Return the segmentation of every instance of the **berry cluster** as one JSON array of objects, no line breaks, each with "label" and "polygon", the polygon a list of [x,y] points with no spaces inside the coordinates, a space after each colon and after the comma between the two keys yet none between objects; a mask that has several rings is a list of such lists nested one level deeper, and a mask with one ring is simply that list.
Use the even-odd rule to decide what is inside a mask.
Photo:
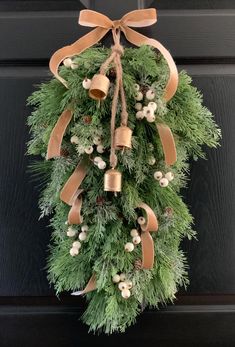
[{"label": "berry cluster", "polygon": [[120,274],[118,274],[114,275],[112,279],[115,284],[118,284],[118,287],[121,292],[121,294],[124,299],[128,299],[130,297],[131,293],[130,289],[134,286],[133,285],[131,281],[125,278],[128,277],[123,273]]}]

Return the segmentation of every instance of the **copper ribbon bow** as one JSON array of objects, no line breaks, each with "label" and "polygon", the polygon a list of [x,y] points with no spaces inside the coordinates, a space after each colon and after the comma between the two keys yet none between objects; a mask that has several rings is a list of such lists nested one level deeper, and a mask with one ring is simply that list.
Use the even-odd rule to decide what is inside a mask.
[{"label": "copper ribbon bow", "polygon": [[164,96],[167,101],[171,99],[177,90],[178,82],[178,72],[176,66],[172,57],[168,50],[158,41],[147,37],[130,28],[131,27],[144,27],[153,25],[157,20],[157,16],[156,9],[152,8],[149,9],[135,10],[128,13],[119,20],[111,20],[106,16],[93,10],[82,10],[80,13],[78,23],[83,26],[92,27],[97,27],[72,44],[64,47],[56,51],[51,57],[49,65],[51,71],[58,80],[67,87],[67,82],[59,75],[58,70],[59,66],[65,58],[75,56],[73,55],[78,55],[101,40],[110,30],[118,28],[122,31],[129,42],[137,46],[145,45],[149,45],[159,50],[166,60],[169,67],[169,79],[166,87]]},{"label": "copper ribbon bow", "polygon": [[[173,59],[168,50],[159,41],[147,37],[130,28],[131,27],[144,27],[152,25],[157,22],[157,14],[155,8],[145,9],[132,11],[123,16],[120,20],[111,20],[106,16],[100,13],[90,10],[81,10],[79,18],[78,24],[89,27],[94,27],[96,28],[72,44],[64,47],[58,50],[52,55],[49,65],[51,71],[58,80],[68,89],[67,83],[58,73],[59,66],[65,58],[80,54],[97,43],[111,30],[117,29],[121,31],[129,42],[137,46],[148,45],[153,47],[159,50],[167,62],[169,69],[169,78],[164,91],[164,97],[167,102],[173,97],[177,89],[178,83],[178,72]],[[68,218],[70,224],[79,224],[83,221],[80,213],[82,201],[80,185],[86,175],[87,169],[85,162],[79,163],[74,172],[65,185],[61,192],[61,200],[71,206]],[[142,268],[148,269],[152,268],[154,260],[154,246],[150,231],[157,231],[158,227],[156,216],[149,206],[143,203],[139,207],[145,210],[147,217],[147,222],[142,228],[142,249],[143,255]],[[60,116],[51,134],[48,146],[47,155],[47,159],[60,156],[63,136],[72,117],[73,111],[67,109]],[[177,157],[174,139],[170,128],[165,124],[158,124],[157,128],[163,148],[166,165],[171,165],[175,163]],[[84,290],[79,292],[74,293],[74,295],[79,295],[95,289],[96,287],[95,275],[93,275]]]}]

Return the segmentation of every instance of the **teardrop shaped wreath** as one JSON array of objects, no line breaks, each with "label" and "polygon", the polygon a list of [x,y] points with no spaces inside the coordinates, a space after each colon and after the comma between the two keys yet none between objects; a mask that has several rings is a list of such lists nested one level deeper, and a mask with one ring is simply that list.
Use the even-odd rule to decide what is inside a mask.
[{"label": "teardrop shaped wreath", "polygon": [[[50,69],[56,77],[40,86],[27,101],[35,108],[27,120],[31,130],[31,139],[28,144],[28,155],[42,155],[32,166],[33,172],[43,178],[45,186],[40,198],[41,217],[51,215],[52,237],[48,262],[48,277],[58,293],[71,290],[73,295],[86,294],[89,303],[83,318],[93,331],[101,330],[107,333],[118,331],[122,332],[135,321],[136,317],[146,305],[155,307],[174,299],[178,288],[187,285],[187,262],[179,244],[184,237],[192,238],[195,234],[191,227],[192,218],[180,195],[180,189],[186,185],[189,164],[187,159],[204,157],[202,146],[216,147],[220,138],[220,132],[207,108],[203,107],[201,93],[191,85],[191,78],[183,70],[179,75],[170,53],[157,41],[146,37],[130,28],[150,25],[156,22],[156,9],[131,11],[119,21],[111,21],[108,17],[93,11],[85,10],[80,13],[79,24],[96,27],[92,31],[73,44],[56,51],[50,62]],[[95,45],[111,29],[115,44],[109,49]],[[124,49],[120,42],[121,32],[132,43],[140,47]]]}]

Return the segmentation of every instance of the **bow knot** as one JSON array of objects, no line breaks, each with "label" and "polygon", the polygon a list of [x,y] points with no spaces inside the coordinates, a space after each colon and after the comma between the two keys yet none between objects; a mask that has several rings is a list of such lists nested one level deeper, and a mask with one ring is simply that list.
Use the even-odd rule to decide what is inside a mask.
[{"label": "bow knot", "polygon": [[112,26],[114,30],[116,30],[120,29],[122,25],[121,20],[115,20],[114,19],[113,24]]}]

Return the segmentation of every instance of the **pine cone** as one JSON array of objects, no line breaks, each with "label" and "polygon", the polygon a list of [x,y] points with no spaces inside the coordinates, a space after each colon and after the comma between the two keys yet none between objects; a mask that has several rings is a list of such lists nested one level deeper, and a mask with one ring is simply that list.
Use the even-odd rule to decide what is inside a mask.
[{"label": "pine cone", "polygon": [[122,213],[118,213],[117,217],[121,220],[123,220],[124,217]]},{"label": "pine cone", "polygon": [[134,264],[135,269],[137,270],[141,270],[142,268],[142,260],[141,259],[137,259]]},{"label": "pine cone", "polygon": [[96,199],[96,204],[99,205],[103,205],[105,201],[105,200],[102,196],[98,196]]},{"label": "pine cone", "polygon": [[109,78],[111,82],[115,81],[116,77],[116,70],[113,68],[112,67],[109,71],[109,73],[107,77]]},{"label": "pine cone", "polygon": [[68,157],[69,155],[69,151],[67,149],[63,148],[61,148],[61,152],[60,153],[62,157]]},{"label": "pine cone", "polygon": [[145,96],[146,93],[149,89],[149,87],[147,86],[140,86],[140,90]]},{"label": "pine cone", "polygon": [[90,116],[85,116],[84,115],[83,120],[85,124],[90,124],[92,121],[92,117]]},{"label": "pine cone", "polygon": [[173,215],[173,209],[170,207],[166,207],[165,210],[164,215],[167,217],[172,217]]}]

